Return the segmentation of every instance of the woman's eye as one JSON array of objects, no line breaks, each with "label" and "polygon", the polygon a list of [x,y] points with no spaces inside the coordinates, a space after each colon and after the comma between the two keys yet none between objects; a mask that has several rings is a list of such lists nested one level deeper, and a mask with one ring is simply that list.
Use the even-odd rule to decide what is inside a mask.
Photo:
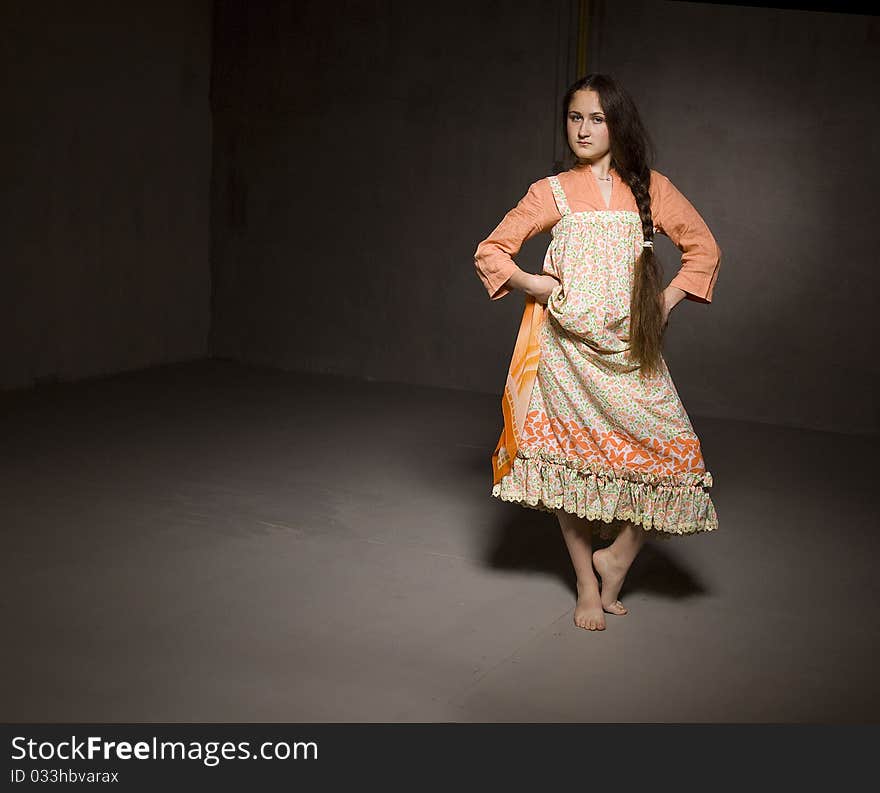
[{"label": "woman's eye", "polygon": [[600,123],[604,122],[604,119],[602,118],[597,117],[593,119],[598,123]]}]

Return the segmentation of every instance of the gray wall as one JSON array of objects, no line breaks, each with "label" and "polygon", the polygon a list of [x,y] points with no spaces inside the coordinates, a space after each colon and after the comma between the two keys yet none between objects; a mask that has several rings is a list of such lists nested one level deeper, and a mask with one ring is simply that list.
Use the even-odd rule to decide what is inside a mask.
[{"label": "gray wall", "polygon": [[3,245],[0,284],[0,388],[22,387],[44,380],[68,380],[206,356],[210,314],[209,221],[211,122],[208,98],[212,17],[210,0],[140,2],[41,0],[3,3],[0,50],[4,102],[0,156],[4,187],[0,194]]},{"label": "gray wall", "polygon": [[[500,393],[522,306],[521,294],[490,303],[472,269],[472,250],[534,180],[548,173],[559,152],[554,134],[558,98],[574,73],[571,61],[571,2],[492,3],[406,4],[371,2],[260,4],[259,10],[226,0],[218,3],[213,102],[215,111],[213,263],[215,312],[211,346],[213,355],[275,366]],[[634,93],[658,146],[658,165],[703,213],[725,253],[712,305],[682,302],[672,315],[666,356],[689,413],[849,432],[878,433],[877,358],[865,353],[874,332],[878,266],[870,259],[875,212],[868,190],[877,168],[878,19],[849,15],[677,2],[615,0],[601,5],[589,65],[613,73]],[[550,237],[527,242],[519,263],[536,271]],[[668,243],[658,247],[671,278],[678,266],[678,252]]]},{"label": "gray wall", "polygon": [[477,243],[534,179],[549,172],[553,162],[555,102],[560,31],[567,36],[569,3],[444,2],[439,4],[362,2],[241,3],[225,0],[217,4],[213,104],[215,114],[213,259],[215,295],[211,353],[218,356],[288,368],[487,391],[500,388],[518,312],[515,300],[491,308],[473,272],[472,255]]}]

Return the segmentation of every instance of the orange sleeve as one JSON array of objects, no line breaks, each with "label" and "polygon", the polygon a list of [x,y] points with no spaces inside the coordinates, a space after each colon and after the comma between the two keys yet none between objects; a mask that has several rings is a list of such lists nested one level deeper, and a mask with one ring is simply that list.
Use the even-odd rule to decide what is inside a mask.
[{"label": "orange sleeve", "polygon": [[667,236],[682,253],[680,269],[669,284],[686,291],[688,299],[704,303],[711,303],[721,259],[721,250],[706,223],[689,201],[671,182],[666,176],[654,171],[652,175],[651,191],[652,199],[652,216],[656,229]]},{"label": "orange sleeve", "polygon": [[542,232],[547,231],[561,218],[555,206],[548,179],[544,178],[531,184],[526,194],[504,217],[487,238],[478,244],[474,256],[474,263],[477,274],[492,300],[496,300],[511,292],[504,284],[517,268],[513,258],[520,250],[524,242]]}]

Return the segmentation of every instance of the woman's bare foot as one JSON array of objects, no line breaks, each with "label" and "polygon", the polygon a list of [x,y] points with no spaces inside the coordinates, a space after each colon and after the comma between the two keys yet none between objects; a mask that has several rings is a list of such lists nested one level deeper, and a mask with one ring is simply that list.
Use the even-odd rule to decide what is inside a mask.
[{"label": "woman's bare foot", "polygon": [[611,548],[603,548],[595,551],[592,555],[593,564],[601,580],[601,604],[604,610],[610,613],[623,616],[629,612],[617,598],[629,567],[626,563],[615,556]]},{"label": "woman's bare foot", "polygon": [[597,586],[582,585],[579,581],[577,584],[578,598],[574,614],[574,623],[579,627],[589,630],[602,630],[606,628],[602,602]]}]

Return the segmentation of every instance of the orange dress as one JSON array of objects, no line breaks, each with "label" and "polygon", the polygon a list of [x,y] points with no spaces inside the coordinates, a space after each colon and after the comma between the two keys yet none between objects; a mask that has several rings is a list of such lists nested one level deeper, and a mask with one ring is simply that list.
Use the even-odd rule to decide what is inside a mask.
[{"label": "orange dress", "polygon": [[[502,398],[504,427],[492,458],[494,496],[545,511],[564,510],[595,521],[593,530],[610,538],[629,520],[666,537],[717,529],[717,515],[709,494],[712,481],[697,438],[663,359],[658,375],[645,379],[628,357],[630,295],[636,262],[643,243],[641,222],[633,194],[612,168],[611,202],[606,204],[592,170],[585,164],[532,184],[527,194],[476,249],[476,270],[492,300],[510,292],[504,283],[516,267],[513,258],[525,240],[541,232],[553,230],[542,270],[559,280],[545,307],[528,296]],[[671,283],[685,291],[688,299],[710,303],[720,263],[720,250],[701,216],[664,175],[652,170],[650,191],[655,231],[666,234],[682,252],[682,266]]]}]

